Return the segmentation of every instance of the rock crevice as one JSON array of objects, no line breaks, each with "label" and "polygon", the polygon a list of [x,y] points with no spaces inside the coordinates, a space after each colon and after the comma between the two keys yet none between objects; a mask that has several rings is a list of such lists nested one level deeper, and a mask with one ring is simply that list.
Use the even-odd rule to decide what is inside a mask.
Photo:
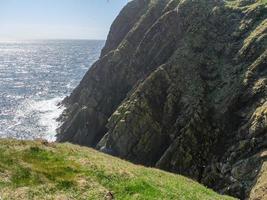
[{"label": "rock crevice", "polygon": [[233,0],[229,1],[217,0],[133,0],[125,7],[112,25],[107,41],[100,58],[91,68],[76,89],[62,102],[68,107],[61,117],[63,124],[59,129],[58,140],[62,142],[66,141],[94,147],[104,152],[138,163],[163,169],[188,176],[218,191],[241,198],[259,199],[264,196],[262,188],[267,186],[267,180],[263,178],[266,171],[267,127],[267,22],[267,2],[263,0]]}]

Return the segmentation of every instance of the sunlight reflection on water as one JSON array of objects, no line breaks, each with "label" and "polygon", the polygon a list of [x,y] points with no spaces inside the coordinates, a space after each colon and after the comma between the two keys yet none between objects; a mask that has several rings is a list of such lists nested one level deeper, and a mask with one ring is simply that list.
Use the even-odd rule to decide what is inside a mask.
[{"label": "sunlight reflection on water", "polygon": [[60,41],[52,40],[50,41],[4,42],[0,42],[0,137],[5,138],[9,137],[13,138],[24,139],[44,138],[51,141],[55,140],[56,129],[58,125],[56,119],[60,114],[64,108],[56,105],[76,87],[92,63],[99,57],[100,51],[105,41],[90,41],[82,40],[70,41],[72,40]]}]

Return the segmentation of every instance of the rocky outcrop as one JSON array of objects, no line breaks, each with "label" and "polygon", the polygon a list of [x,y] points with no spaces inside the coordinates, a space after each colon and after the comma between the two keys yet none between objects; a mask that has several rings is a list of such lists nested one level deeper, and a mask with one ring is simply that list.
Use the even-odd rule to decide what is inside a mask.
[{"label": "rocky outcrop", "polygon": [[133,0],[124,8],[112,26],[107,41],[100,58],[87,73],[80,84],[64,102],[67,107],[61,118],[64,123],[59,129],[58,140],[71,142],[94,147],[100,150],[132,161],[150,166],[154,166],[191,177],[218,191],[241,198],[262,199],[267,185],[266,178],[267,126],[267,6],[265,0],[234,0],[230,1],[216,0]]}]

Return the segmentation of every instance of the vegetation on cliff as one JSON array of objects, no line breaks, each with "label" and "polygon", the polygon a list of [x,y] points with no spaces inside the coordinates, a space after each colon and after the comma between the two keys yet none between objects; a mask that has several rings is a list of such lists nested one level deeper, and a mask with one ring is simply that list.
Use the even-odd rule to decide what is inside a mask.
[{"label": "vegetation on cliff", "polygon": [[219,195],[214,192],[187,178],[158,170],[135,165],[119,159],[103,154],[91,149],[68,144],[60,144],[34,141],[30,142],[26,141],[4,140],[0,140],[0,197],[4,200],[41,200],[50,199],[61,200],[104,199],[109,200],[113,199],[124,200],[129,199],[138,200],[161,199],[190,200],[229,200],[234,198]]},{"label": "vegetation on cliff", "polygon": [[267,4],[265,0],[134,0],[126,6],[112,25],[109,36],[100,58],[87,73],[80,84],[63,103],[68,107],[60,119],[64,122],[59,131],[58,140],[62,142],[68,141],[96,148],[104,152],[138,163],[163,169],[190,177],[218,191],[241,198],[262,199],[266,198],[262,192],[267,186],[267,181],[261,175],[266,169],[267,114],[266,110],[267,104]]}]

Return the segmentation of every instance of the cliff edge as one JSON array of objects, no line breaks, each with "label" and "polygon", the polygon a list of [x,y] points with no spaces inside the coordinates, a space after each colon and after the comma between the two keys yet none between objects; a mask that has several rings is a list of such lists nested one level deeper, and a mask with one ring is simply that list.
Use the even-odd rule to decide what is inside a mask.
[{"label": "cliff edge", "polygon": [[160,199],[207,200],[233,200],[235,199],[227,196],[220,195],[198,183],[182,176],[169,173],[159,170],[136,165],[91,149],[69,144],[48,143],[47,141],[18,141],[14,140],[0,139],[0,198],[4,200],[86,200],[126,200],[149,200]]}]

